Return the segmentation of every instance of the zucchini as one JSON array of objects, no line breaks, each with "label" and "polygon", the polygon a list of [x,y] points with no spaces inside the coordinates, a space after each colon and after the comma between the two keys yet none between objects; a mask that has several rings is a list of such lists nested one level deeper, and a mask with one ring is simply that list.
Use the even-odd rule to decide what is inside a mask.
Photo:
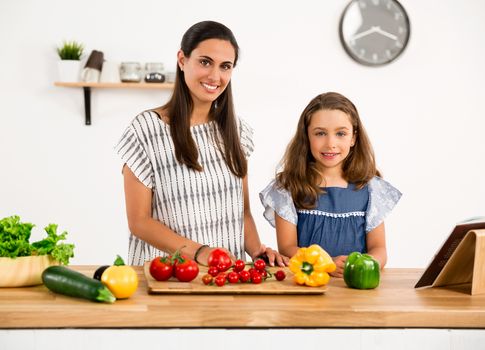
[{"label": "zucchini", "polygon": [[107,302],[111,303],[115,301],[116,299],[107,287],[97,280],[86,276],[83,274],[63,266],[50,266],[43,271],[42,276],[42,281],[47,288],[53,292],[74,297],[87,299],[93,301]]}]

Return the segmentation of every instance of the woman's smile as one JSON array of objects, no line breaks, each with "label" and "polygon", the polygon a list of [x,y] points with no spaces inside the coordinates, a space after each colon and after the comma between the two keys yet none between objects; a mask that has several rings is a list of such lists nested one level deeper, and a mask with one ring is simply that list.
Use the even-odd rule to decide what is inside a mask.
[{"label": "woman's smile", "polygon": [[209,93],[213,93],[216,92],[219,87],[219,85],[209,84],[211,83],[206,83],[202,82],[201,84]]}]

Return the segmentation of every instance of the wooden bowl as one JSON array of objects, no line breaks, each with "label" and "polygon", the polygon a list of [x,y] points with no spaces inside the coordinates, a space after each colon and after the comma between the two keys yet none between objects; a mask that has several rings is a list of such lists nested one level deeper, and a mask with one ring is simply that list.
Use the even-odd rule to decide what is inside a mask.
[{"label": "wooden bowl", "polygon": [[59,265],[50,255],[43,255],[41,256],[29,256],[13,258],[0,257],[0,287],[15,287],[30,286],[42,284],[42,280],[41,276],[44,269],[52,265]]}]

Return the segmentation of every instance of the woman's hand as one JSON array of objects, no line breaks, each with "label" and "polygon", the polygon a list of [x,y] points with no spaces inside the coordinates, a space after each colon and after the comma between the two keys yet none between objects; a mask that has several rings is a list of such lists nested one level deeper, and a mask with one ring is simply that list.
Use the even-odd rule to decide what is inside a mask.
[{"label": "woman's hand", "polygon": [[277,265],[283,267],[288,265],[289,261],[288,257],[282,255],[261,243],[251,212],[250,207],[247,175],[243,179],[244,209],[244,234],[245,250],[250,256],[254,260],[263,255],[268,258],[268,263],[271,267]]},{"label": "woman's hand", "polygon": [[208,266],[208,259],[210,255],[215,249],[219,249],[224,251],[230,258],[233,263],[236,259],[235,256],[228,250],[225,248],[218,247],[214,248],[207,246],[206,246],[202,248],[197,257],[197,261],[196,262],[203,265]]},{"label": "woman's hand", "polygon": [[276,265],[282,267],[287,266],[289,262],[289,258],[285,256],[280,254],[275,250],[262,244],[259,249],[258,251],[254,252],[251,256],[252,260],[256,260],[262,256],[266,256],[268,260],[268,264],[271,266],[275,266]]},{"label": "woman's hand", "polygon": [[332,257],[333,260],[336,265],[337,268],[336,269],[334,272],[330,273],[331,276],[341,278],[343,277],[344,266],[346,261],[347,257],[346,255],[339,255],[341,256]]}]

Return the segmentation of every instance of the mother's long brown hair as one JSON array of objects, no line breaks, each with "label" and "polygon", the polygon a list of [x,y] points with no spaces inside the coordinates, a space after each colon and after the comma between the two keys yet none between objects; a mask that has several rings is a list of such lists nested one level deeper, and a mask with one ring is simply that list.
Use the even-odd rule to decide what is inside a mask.
[{"label": "mother's long brown hair", "polygon": [[343,164],[343,176],[345,180],[356,185],[359,190],[375,176],[380,174],[376,167],[374,152],[366,132],[362,124],[357,110],[354,104],[340,93],[329,92],[317,96],[311,101],[301,114],[295,134],[286,151],[281,163],[283,169],[276,177],[278,184],[290,192],[297,208],[311,209],[315,207],[317,198],[322,192],[319,186],[322,178],[317,168],[317,164],[310,150],[310,145],[308,135],[308,128],[313,114],[320,110],[339,110],[348,115],[356,138],[355,143]]},{"label": "mother's long brown hair", "polygon": [[[175,149],[175,156],[178,161],[197,171],[203,170],[198,160],[198,150],[190,131],[190,119],[193,108],[193,101],[184,78],[184,73],[177,64],[173,97],[161,108],[167,111],[170,125],[170,130]],[[247,161],[241,146],[237,127],[232,95],[231,82],[229,82],[226,88],[212,105],[209,112],[209,118],[215,121],[218,131],[215,136],[222,139],[221,151],[231,172],[242,179],[247,173]],[[220,23],[211,21],[204,21],[195,24],[188,29],[181,40],[181,49],[186,57],[189,57],[193,50],[203,41],[210,39],[219,39],[229,41],[235,50],[235,58],[233,66],[236,66],[239,52],[239,48],[235,38],[230,29]]]}]

